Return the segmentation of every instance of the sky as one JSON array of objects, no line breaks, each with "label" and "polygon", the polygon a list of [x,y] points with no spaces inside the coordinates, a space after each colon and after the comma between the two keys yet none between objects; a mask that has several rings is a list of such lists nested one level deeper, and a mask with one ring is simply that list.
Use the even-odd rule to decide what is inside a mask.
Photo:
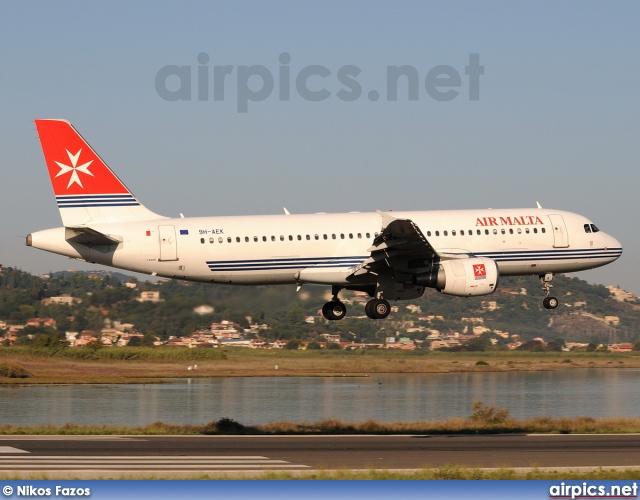
[{"label": "sky", "polygon": [[580,213],[621,241],[625,254],[610,266],[575,274],[588,282],[617,285],[640,295],[640,235],[634,219],[638,212],[640,112],[640,32],[637,28],[640,6],[637,2],[544,1],[534,2],[292,1],[70,2],[0,2],[0,230],[0,264],[38,273],[67,269],[97,268],[23,246],[29,232],[61,225],[33,121],[37,118],[67,118],[134,193],[151,210],[169,216],[280,214],[285,206],[291,213],[443,209],[544,207]]}]

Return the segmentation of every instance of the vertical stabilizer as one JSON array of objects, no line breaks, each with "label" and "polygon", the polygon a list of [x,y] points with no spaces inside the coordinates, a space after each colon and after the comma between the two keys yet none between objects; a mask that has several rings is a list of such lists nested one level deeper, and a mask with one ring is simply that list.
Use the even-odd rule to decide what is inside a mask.
[{"label": "vertical stabilizer", "polygon": [[163,217],[150,211],[140,203],[75,129],[66,120],[44,119],[35,121],[53,189],[63,223],[66,227],[108,222],[162,219]]}]

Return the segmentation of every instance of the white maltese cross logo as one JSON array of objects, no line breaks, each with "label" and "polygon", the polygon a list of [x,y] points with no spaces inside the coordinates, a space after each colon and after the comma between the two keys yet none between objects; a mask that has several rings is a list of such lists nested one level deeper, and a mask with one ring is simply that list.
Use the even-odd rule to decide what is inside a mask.
[{"label": "white maltese cross logo", "polygon": [[67,190],[74,183],[78,184],[82,188],[84,188],[77,171],[93,176],[94,176],[88,169],[93,161],[93,159],[81,165],[77,165],[82,148],[74,155],[67,150],[66,149],[71,165],[71,166],[55,161],[55,162],[61,169],[59,173],[55,176],[56,178],[69,172],[72,172],[67,186]]}]

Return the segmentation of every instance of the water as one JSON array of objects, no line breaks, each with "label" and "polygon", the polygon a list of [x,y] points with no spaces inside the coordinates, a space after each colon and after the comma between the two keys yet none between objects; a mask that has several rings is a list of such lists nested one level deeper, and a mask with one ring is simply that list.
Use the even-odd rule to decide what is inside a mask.
[{"label": "water", "polygon": [[179,379],[169,384],[28,386],[0,386],[0,424],[29,425],[51,424],[118,425],[141,426],[158,421],[180,424],[201,424],[228,417],[245,424],[261,424],[280,420],[313,422],[325,418],[336,418],[348,421],[374,420],[383,422],[429,420],[470,415],[473,402],[479,401],[501,408],[508,408],[514,418],[527,418],[535,416],[574,417],[640,416],[640,400],[637,396],[640,379],[640,370],[624,369],[574,369],[551,372],[531,372],[373,375],[369,377],[301,378],[278,377],[272,378]]}]

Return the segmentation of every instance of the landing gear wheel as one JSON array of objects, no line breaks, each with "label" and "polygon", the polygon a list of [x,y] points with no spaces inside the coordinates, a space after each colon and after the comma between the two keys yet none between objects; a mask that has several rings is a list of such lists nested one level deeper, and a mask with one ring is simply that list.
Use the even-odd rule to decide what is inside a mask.
[{"label": "landing gear wheel", "polygon": [[346,306],[340,301],[336,300],[325,303],[322,308],[322,312],[324,317],[328,320],[339,320],[343,319],[346,315]]},{"label": "landing gear wheel", "polygon": [[375,299],[373,300],[369,300],[365,305],[365,312],[368,318],[372,319],[376,319],[372,310],[372,307],[371,307],[375,301]]},{"label": "landing gear wheel", "polygon": [[368,317],[374,319],[383,319],[387,317],[390,313],[391,309],[390,304],[386,300],[382,299],[372,299],[367,303],[365,307],[365,311]]},{"label": "landing gear wheel", "polygon": [[545,300],[547,301],[547,305],[549,309],[553,309],[557,308],[558,304],[558,299],[554,297],[549,297]]}]

